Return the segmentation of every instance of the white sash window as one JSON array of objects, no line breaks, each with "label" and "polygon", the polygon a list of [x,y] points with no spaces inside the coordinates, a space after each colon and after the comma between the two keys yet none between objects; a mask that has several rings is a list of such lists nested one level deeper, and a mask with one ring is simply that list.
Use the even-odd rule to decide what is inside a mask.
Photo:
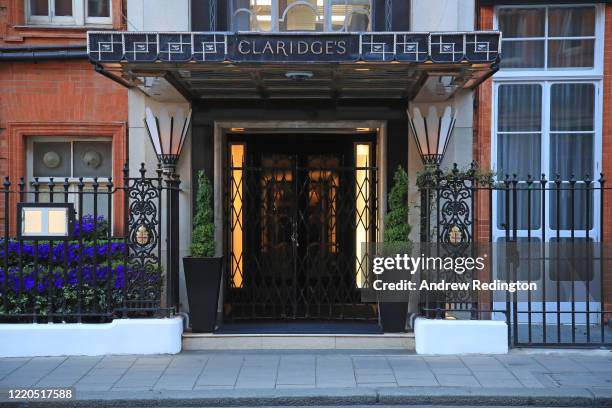
[{"label": "white sash window", "polygon": [[107,25],[112,23],[112,0],[25,0],[27,24],[55,25],[78,26],[88,24]]},{"label": "white sash window", "polygon": [[[570,236],[572,222],[576,237],[585,236],[588,229],[590,238],[597,238],[599,221],[597,192],[592,192],[587,200],[583,181],[587,175],[594,180],[599,178],[601,154],[603,25],[603,9],[597,5],[549,5],[543,6],[496,7],[496,27],[504,33],[502,67],[494,77],[492,132],[492,169],[498,173],[498,181],[515,174],[519,180],[526,180],[529,174],[534,180],[535,189],[531,194],[530,217],[528,221],[527,192],[518,192],[518,236],[527,237],[529,228],[532,237],[539,237],[544,231],[548,240]],[[572,216],[570,191],[561,191],[559,197],[555,191],[547,191],[545,208],[542,208],[542,196],[538,181],[544,173],[548,182],[547,188],[555,188],[554,177],[560,175],[562,189],[567,188],[572,175],[577,182]],[[494,237],[505,236],[506,205],[504,192],[494,195]]]}]

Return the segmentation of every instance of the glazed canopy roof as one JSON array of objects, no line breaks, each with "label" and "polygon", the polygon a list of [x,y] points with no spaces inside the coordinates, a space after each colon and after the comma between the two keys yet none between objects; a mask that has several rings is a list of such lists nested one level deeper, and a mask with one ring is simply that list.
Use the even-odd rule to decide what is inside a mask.
[{"label": "glazed canopy roof", "polygon": [[157,32],[106,32],[88,32],[88,55],[98,70],[129,86],[138,86],[145,90],[149,78],[163,78],[188,98],[327,98],[413,98],[428,80],[435,80],[439,94],[446,98],[458,89],[474,87],[494,73],[498,67],[500,55],[500,32],[456,32],[434,33],[383,32],[373,33],[290,33]]}]

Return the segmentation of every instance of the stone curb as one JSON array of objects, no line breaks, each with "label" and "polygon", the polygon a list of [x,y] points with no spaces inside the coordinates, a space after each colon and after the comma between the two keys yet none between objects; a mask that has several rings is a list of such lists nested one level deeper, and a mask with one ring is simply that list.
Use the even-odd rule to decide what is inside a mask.
[{"label": "stone curb", "polygon": [[112,407],[186,407],[269,406],[354,405],[440,405],[511,406],[524,405],[570,407],[612,407],[612,388],[593,391],[585,388],[490,388],[452,387],[403,387],[399,388],[353,388],[260,390],[251,389],[231,390],[146,391],[81,392],[76,400],[64,401],[44,401],[12,402],[0,401],[2,407],[35,407],[39,406],[52,407],[72,407],[77,408],[97,406]]}]

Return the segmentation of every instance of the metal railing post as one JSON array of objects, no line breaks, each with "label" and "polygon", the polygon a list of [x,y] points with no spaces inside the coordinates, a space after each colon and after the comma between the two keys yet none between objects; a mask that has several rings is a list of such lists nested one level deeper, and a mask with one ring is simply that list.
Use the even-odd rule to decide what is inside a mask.
[{"label": "metal railing post", "polygon": [[179,196],[180,176],[173,171],[166,174],[166,229],[166,281],[167,285],[166,294],[166,308],[174,307],[176,313],[179,311],[179,207]]}]

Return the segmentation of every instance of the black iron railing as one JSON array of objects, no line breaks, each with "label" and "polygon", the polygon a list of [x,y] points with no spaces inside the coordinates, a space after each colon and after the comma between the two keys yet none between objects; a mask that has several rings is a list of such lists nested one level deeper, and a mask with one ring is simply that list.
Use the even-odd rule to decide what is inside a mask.
[{"label": "black iron railing", "polygon": [[430,279],[470,282],[476,279],[509,283],[535,283],[537,288],[512,292],[504,290],[487,292],[471,289],[421,294],[421,309],[424,315],[435,318],[504,319],[509,323],[511,344],[518,346],[599,346],[612,344],[612,311],[606,309],[610,304],[609,289],[612,262],[606,250],[606,207],[612,198],[611,188],[607,186],[603,175],[594,180],[589,174],[579,178],[570,174],[564,179],[559,174],[549,180],[544,174],[537,178],[529,176],[522,179],[515,175],[499,177],[480,175],[474,165],[462,172],[455,166],[451,171],[431,170],[420,178],[421,204],[421,241],[435,243],[439,256],[488,256],[485,271],[458,275],[452,271],[430,276]]},{"label": "black iron railing", "polygon": [[[117,317],[157,316],[171,311],[162,307],[161,227],[162,177],[159,168],[155,177],[147,177],[143,164],[139,177],[129,177],[127,166],[124,171],[120,186],[111,178],[46,179],[36,178],[29,182],[22,178],[17,181],[5,178],[0,194],[2,198],[3,232],[0,241],[0,322],[105,322]],[[75,213],[74,227],[67,237],[52,240],[30,239],[17,233],[17,203],[71,203]]]}]

